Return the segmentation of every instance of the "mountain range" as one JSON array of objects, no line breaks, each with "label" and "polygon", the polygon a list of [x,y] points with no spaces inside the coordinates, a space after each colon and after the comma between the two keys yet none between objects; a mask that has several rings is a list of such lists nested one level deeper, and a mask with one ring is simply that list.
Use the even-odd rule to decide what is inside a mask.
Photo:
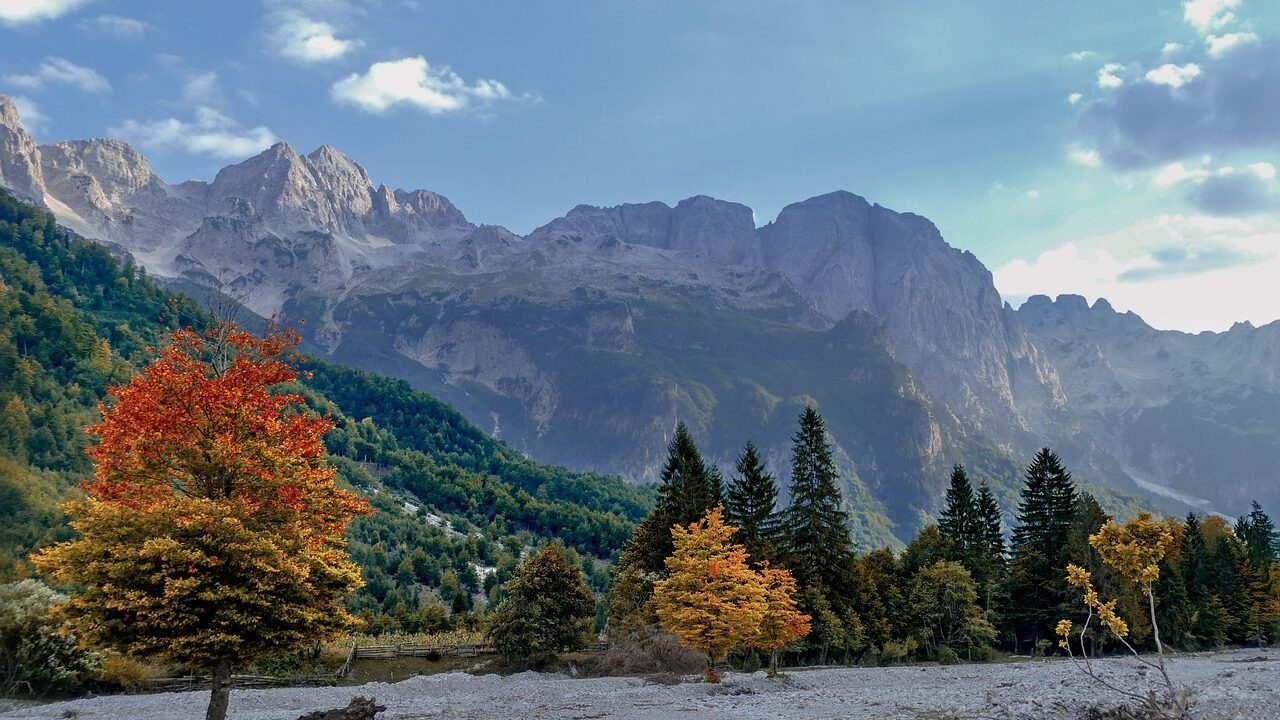
[{"label": "mountain range", "polygon": [[471,421],[536,459],[649,483],[657,479],[673,425],[686,421],[709,457],[728,471],[741,444],[752,438],[784,482],[793,421],[804,404],[816,403],[829,424],[859,542],[873,546],[909,536],[938,509],[950,464],[962,461],[989,481],[1008,508],[1015,501],[1021,461],[1042,444],[1054,446],[1085,481],[1173,508],[1238,512],[1249,499],[1280,503],[1280,483],[1266,473],[1280,458],[1280,323],[1192,335],[1153,329],[1136,316],[1073,296],[1033,298],[1016,310],[1001,299],[990,273],[974,255],[951,247],[927,218],[884,208],[843,190],[789,205],[772,222],[757,228],[750,207],[708,197],[603,208],[581,205],[523,237],[495,225],[474,224],[441,194],[375,185],[360,165],[328,145],[303,156],[283,142],[217,173],[212,182],[165,183],[136,149],[115,139],[35,144],[10,101],[0,95],[0,185],[51,210],[62,225],[130,256],[154,278],[199,297],[228,296],[261,315],[300,324],[309,342],[335,360],[398,377],[460,409]]}]

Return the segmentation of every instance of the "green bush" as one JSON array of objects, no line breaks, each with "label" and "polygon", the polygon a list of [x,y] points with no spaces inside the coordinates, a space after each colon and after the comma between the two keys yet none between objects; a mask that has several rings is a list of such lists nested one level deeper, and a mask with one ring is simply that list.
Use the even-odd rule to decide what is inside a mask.
[{"label": "green bush", "polygon": [[50,616],[50,610],[68,599],[37,580],[28,580],[0,585],[0,689],[5,695],[18,692],[43,693],[51,691],[71,691],[79,688],[95,674],[102,659],[95,653],[84,651],[78,648],[74,637],[59,634],[60,625]]}]

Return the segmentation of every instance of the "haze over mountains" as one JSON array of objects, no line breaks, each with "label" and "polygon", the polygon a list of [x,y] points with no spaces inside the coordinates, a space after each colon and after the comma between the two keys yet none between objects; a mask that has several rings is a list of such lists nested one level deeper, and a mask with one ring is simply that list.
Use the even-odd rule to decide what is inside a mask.
[{"label": "haze over mountains", "polygon": [[73,230],[128,251],[150,273],[182,288],[213,287],[264,315],[277,313],[337,360],[400,376],[462,409],[473,421],[539,460],[655,481],[673,424],[684,419],[708,454],[726,470],[745,439],[754,439],[783,477],[793,420],[806,402],[817,402],[833,433],[860,539],[871,544],[909,535],[938,507],[949,464],[962,461],[987,477],[1010,506],[1022,458],[1049,443],[1088,481],[1222,512],[1238,512],[1249,499],[1280,502],[1279,484],[1262,469],[1280,466],[1280,323],[1194,335],[1154,330],[1137,317],[1074,297],[1034,298],[1017,311],[1003,302],[979,259],[949,246],[929,219],[880,207],[848,192],[834,192],[787,206],[774,221],[758,229],[747,206],[701,196],[682,201],[599,208],[582,205],[522,237],[500,227],[473,224],[441,194],[377,187],[359,165],[328,145],[302,156],[284,143],[219,172],[212,182],[165,183],[133,147],[108,139],[35,146],[8,98],[0,97],[0,184],[47,206]]}]

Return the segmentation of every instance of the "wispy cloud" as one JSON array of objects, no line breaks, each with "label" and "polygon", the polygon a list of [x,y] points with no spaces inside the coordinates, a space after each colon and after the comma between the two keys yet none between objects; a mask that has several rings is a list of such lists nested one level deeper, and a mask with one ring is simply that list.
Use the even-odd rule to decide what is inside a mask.
[{"label": "wispy cloud", "polygon": [[183,120],[173,117],[143,122],[130,119],[109,131],[113,134],[148,149],[171,149],[223,159],[239,159],[262,151],[278,141],[276,135],[264,126],[246,128],[229,116],[211,107],[196,107],[192,120]]},{"label": "wispy cloud", "polygon": [[441,115],[491,112],[498,104],[518,102],[537,102],[539,97],[531,93],[515,94],[499,80],[483,79],[468,83],[448,66],[432,66],[421,56],[373,64],[364,74],[353,74],[335,83],[330,93],[335,101],[352,105],[371,113],[382,113],[396,106],[412,107],[434,115]]},{"label": "wispy cloud", "polygon": [[147,23],[131,18],[110,14],[102,14],[90,20],[83,21],[80,26],[87,30],[99,32],[126,40],[138,40],[143,38],[148,27]]},{"label": "wispy cloud", "polygon": [[97,93],[109,92],[111,87],[108,81],[93,69],[78,65],[64,58],[50,56],[37,69],[29,73],[4,75],[3,81],[12,86],[30,90],[38,90],[50,85],[67,85],[76,87],[86,92]]}]

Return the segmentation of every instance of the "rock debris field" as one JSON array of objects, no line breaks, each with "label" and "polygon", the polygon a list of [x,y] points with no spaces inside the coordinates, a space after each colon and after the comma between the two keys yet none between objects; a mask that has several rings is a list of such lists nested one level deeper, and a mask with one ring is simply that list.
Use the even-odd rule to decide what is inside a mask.
[{"label": "rock debris field", "polygon": [[[229,716],[234,720],[292,720],[310,711],[345,707],[354,695],[371,696],[388,708],[379,718],[397,720],[436,718],[497,720],[618,718],[624,720],[683,718],[741,720],[786,718],[823,719],[1065,717],[1059,704],[1114,706],[1120,701],[1063,660],[949,666],[821,669],[792,672],[781,680],[767,680],[763,674],[730,674],[719,686],[688,682],[672,686],[635,678],[574,679],[566,676],[528,673],[507,676],[452,673],[353,687],[233,691]],[[1170,674],[1177,683],[1195,692],[1195,717],[1227,720],[1280,718],[1280,650],[1237,650],[1228,652],[1180,656],[1169,661]],[[204,717],[207,692],[112,696],[17,708],[0,714],[0,718],[163,720]],[[1148,678],[1131,659],[1111,659],[1098,664],[1106,675],[1130,687],[1145,687]]]}]

